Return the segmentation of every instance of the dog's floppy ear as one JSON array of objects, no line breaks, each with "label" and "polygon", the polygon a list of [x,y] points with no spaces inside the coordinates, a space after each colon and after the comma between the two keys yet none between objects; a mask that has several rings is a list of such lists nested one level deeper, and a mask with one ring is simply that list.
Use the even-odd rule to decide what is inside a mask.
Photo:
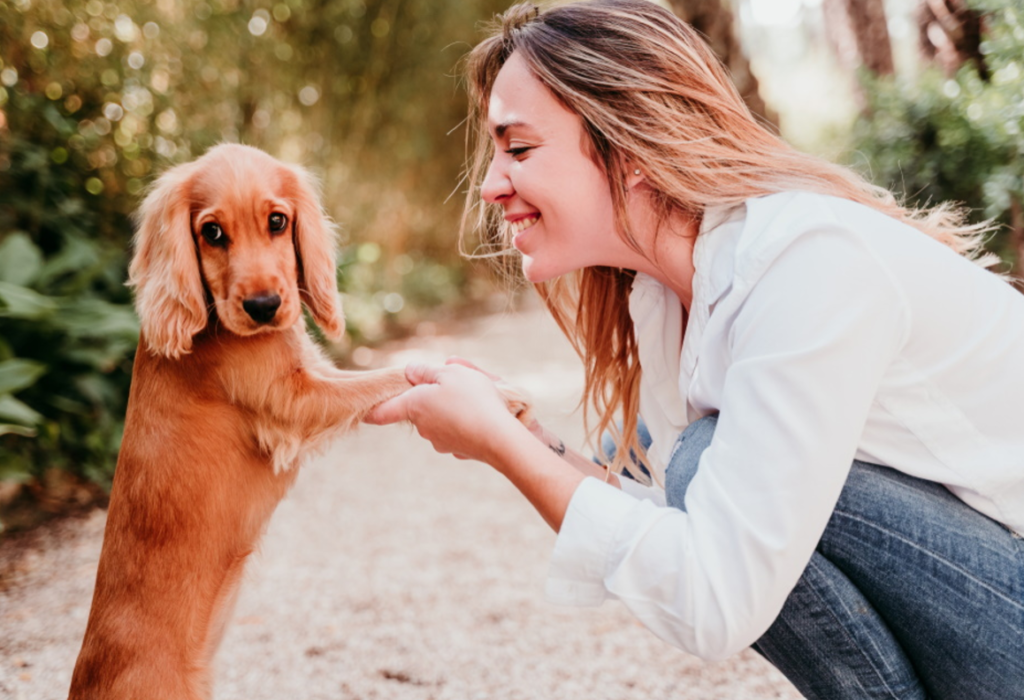
[{"label": "dog's floppy ear", "polygon": [[193,337],[206,327],[208,319],[206,300],[196,249],[191,230],[190,187],[194,168],[192,164],[184,164],[169,170],[159,178],[137,212],[137,230],[134,243],[134,256],[129,268],[129,286],[135,287],[135,303],[144,336],[151,351],[155,354],[175,358],[191,350]]},{"label": "dog's floppy ear", "polygon": [[334,227],[322,209],[315,180],[304,170],[295,166],[287,168],[290,193],[296,208],[294,227],[294,243],[299,266],[299,289],[301,298],[326,337],[337,341],[344,333],[344,321],[338,297],[336,259],[337,238]]}]

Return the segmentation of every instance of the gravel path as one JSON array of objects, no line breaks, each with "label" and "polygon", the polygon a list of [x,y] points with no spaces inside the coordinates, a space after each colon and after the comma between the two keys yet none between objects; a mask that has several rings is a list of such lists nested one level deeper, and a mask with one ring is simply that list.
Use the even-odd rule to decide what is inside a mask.
[{"label": "gravel path", "polygon": [[[708,665],[659,641],[613,601],[597,609],[564,609],[543,602],[543,583],[554,536],[509,483],[486,467],[437,455],[409,427],[366,427],[338,441],[326,455],[305,467],[289,497],[279,506],[258,554],[251,561],[233,623],[219,652],[215,697],[224,700],[301,699],[490,700],[799,699],[797,692],[773,669],[750,650],[729,661]],[[106,513],[99,510],[84,518],[67,520],[0,541],[0,699],[45,700],[65,698],[88,612]],[[449,335],[423,335],[373,354],[373,365],[441,360],[450,353],[468,357],[530,391],[541,417],[570,444],[583,446],[580,416],[569,412],[579,395],[583,374],[573,353],[545,313],[533,308],[465,323]]]}]

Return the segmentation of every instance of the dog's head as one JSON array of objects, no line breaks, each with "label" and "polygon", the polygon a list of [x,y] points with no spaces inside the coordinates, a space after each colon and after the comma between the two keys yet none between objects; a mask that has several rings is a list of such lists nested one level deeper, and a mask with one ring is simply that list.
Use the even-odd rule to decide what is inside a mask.
[{"label": "dog's head", "polygon": [[322,211],[312,178],[303,169],[282,163],[257,149],[235,144],[217,145],[200,158],[167,171],[157,181],[139,209],[134,255],[129,270],[129,284],[135,287],[137,310],[148,345],[154,353],[175,358],[191,350],[193,337],[207,326],[210,300],[222,325],[231,332],[243,336],[291,327],[298,320],[303,302],[327,337],[339,338],[344,328],[337,296],[334,229]]}]

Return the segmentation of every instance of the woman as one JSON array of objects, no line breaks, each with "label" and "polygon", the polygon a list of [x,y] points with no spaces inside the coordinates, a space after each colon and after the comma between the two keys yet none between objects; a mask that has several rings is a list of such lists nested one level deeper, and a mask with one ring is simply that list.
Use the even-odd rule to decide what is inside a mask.
[{"label": "woman", "polygon": [[[593,465],[539,425],[529,430],[507,415],[489,376],[461,363],[407,369],[415,388],[377,409],[373,422],[412,421],[437,450],[487,462],[510,479],[558,533],[546,593],[555,602],[587,606],[617,597],[655,634],[697,656],[719,660],[752,645],[811,698],[1024,698],[1024,479],[1024,298],[972,260],[981,234],[950,207],[912,211],[847,170],[794,151],[753,119],[712,53],[691,28],[646,0],[598,0],[545,10],[519,4],[504,14],[499,31],[474,49],[467,64],[474,123],[480,136],[470,177],[488,209],[504,216],[503,234],[586,366],[585,399],[597,407],[599,430],[611,429],[618,446],[610,468]],[[612,473],[629,466],[632,453],[651,476],[649,485]]]}]

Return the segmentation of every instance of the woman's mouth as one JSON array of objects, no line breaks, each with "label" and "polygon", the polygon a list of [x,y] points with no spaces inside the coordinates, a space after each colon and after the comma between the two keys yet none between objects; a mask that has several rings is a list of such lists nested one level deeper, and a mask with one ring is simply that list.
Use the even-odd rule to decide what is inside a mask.
[{"label": "woman's mouth", "polygon": [[539,220],[540,216],[539,214],[535,214],[510,223],[511,228],[513,235],[517,235],[533,225]]}]

